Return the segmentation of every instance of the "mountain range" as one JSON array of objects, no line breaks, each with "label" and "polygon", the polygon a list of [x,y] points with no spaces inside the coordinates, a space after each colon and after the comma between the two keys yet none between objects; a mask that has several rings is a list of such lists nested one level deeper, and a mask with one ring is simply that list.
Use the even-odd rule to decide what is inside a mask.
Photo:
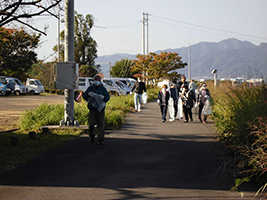
[{"label": "mountain range", "polygon": [[[213,42],[201,42],[190,46],[191,73],[191,77],[196,79],[199,78],[211,78],[214,76],[210,73],[214,69],[218,69],[218,78],[232,78],[241,77],[248,79],[252,77],[257,78],[262,78],[262,76],[267,77],[267,43],[262,43],[257,46],[250,42],[246,41],[242,41],[232,38],[224,40],[217,43]],[[111,63],[112,66],[116,61],[127,58],[132,59],[136,59],[136,55],[128,54],[122,54],[119,53],[111,55],[100,56],[96,59],[96,63],[112,62]],[[167,49],[155,51],[155,53],[166,52],[176,52],[182,57],[182,61],[188,63],[188,47],[183,47],[181,48],[171,49]],[[105,77],[109,76],[108,75],[109,65],[100,65]],[[183,69],[179,69],[179,73],[183,74],[188,75],[188,66]]]}]

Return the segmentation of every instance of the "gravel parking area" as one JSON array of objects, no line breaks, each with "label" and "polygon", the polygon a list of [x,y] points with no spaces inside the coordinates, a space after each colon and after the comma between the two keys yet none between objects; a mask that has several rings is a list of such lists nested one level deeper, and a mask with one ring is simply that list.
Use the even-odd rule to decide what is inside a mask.
[{"label": "gravel parking area", "polygon": [[45,102],[51,104],[59,104],[64,103],[64,96],[62,95],[46,95],[48,94],[42,95],[23,95],[17,96],[11,95],[7,97],[5,96],[0,96],[0,132],[3,131],[8,130],[15,129],[19,128],[19,118],[23,111],[34,108]]}]

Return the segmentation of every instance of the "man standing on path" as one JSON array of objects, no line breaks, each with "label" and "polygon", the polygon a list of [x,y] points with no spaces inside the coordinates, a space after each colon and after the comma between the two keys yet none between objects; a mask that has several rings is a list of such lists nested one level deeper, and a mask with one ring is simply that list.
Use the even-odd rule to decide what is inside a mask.
[{"label": "man standing on path", "polygon": [[162,118],[162,119],[163,124],[166,120],[167,111],[169,98],[169,91],[167,91],[167,86],[165,83],[162,87],[162,90],[159,91],[158,96],[157,103],[159,104],[161,112]]},{"label": "man standing on path", "polygon": [[95,142],[94,141],[95,135],[94,130],[94,126],[97,125],[96,134],[97,132],[98,143],[99,145],[103,145],[104,138],[105,134],[105,108],[106,102],[108,102],[110,98],[110,96],[108,92],[105,87],[101,84],[101,77],[97,74],[94,78],[94,83],[93,85],[88,87],[87,89],[82,95],[85,100],[88,101],[89,117],[88,122],[89,120],[89,135],[91,139],[91,143]]},{"label": "man standing on path", "polygon": [[138,77],[138,80],[134,85],[131,90],[131,95],[133,91],[134,93],[135,91],[134,98],[135,108],[135,112],[141,112],[142,98],[143,92],[146,92],[146,87],[144,82],[142,82],[142,78],[140,77]]},{"label": "man standing on path", "polygon": [[171,116],[170,114],[170,121],[174,121],[176,119],[178,110],[178,98],[177,89],[175,83],[171,83],[171,86],[169,90],[170,92],[170,97],[173,101],[172,105],[170,105],[174,108],[170,108],[170,110],[174,110],[175,111],[171,113],[174,115]]},{"label": "man standing on path", "polygon": [[192,78],[191,81],[189,84],[189,90],[193,91],[194,95],[197,96],[195,94],[196,86],[197,88],[196,84]]}]

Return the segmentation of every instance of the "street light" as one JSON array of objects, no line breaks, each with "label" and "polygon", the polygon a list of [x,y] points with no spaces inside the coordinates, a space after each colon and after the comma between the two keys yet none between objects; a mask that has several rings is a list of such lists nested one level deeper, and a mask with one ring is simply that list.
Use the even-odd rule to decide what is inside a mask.
[{"label": "street light", "polygon": [[218,70],[217,69],[213,69],[211,73],[214,74],[214,88],[216,88],[217,84],[217,72]]}]

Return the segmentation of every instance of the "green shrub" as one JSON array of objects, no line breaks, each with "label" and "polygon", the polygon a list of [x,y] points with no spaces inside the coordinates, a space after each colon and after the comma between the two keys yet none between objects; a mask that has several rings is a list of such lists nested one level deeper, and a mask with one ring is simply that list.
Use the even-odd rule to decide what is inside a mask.
[{"label": "green shrub", "polygon": [[39,107],[33,109],[27,110],[21,115],[20,120],[20,124],[21,130],[36,130],[40,127],[46,125],[52,125],[59,124],[60,120],[64,119],[63,118],[64,110],[64,105],[59,104],[57,105],[50,105],[46,103],[42,103]]},{"label": "green shrub", "polygon": [[[64,117],[64,104],[55,105],[51,105],[46,103],[42,103],[39,107],[29,110],[25,111],[20,118],[20,124],[21,130],[36,130],[43,126],[50,125],[59,125],[59,123]],[[106,129],[118,129],[123,122],[123,120],[127,114],[132,110],[134,106],[134,102],[133,95],[128,95],[126,96],[112,96],[110,100],[106,106],[106,110],[105,119]],[[86,101],[82,100],[79,104],[75,102],[74,107],[74,114],[75,118],[79,123],[81,125],[88,125],[88,116],[89,112]],[[148,95],[148,100],[149,102],[157,97],[158,89],[152,89],[147,91]]]}]

